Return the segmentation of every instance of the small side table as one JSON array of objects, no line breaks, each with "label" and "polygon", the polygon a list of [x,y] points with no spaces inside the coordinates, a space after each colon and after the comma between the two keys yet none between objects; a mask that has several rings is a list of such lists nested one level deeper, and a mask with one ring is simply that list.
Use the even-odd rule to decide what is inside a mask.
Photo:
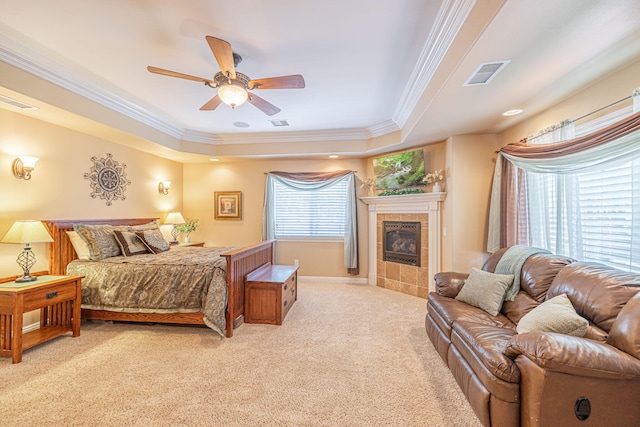
[{"label": "small side table", "polygon": [[[20,363],[22,359],[22,351],[69,332],[75,337],[80,336],[81,314],[81,284],[83,276],[40,276],[36,281],[24,283],[9,282],[0,284],[0,356],[12,356],[12,363]],[[37,309],[41,309],[40,328],[23,335],[23,314]]]}]

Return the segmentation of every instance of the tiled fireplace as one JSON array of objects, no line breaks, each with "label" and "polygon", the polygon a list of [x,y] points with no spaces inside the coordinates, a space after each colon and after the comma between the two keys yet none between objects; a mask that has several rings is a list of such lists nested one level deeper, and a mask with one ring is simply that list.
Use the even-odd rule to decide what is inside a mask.
[{"label": "tiled fireplace", "polygon": [[[440,238],[441,232],[440,209],[446,193],[425,193],[408,195],[373,197],[364,197],[360,199],[369,206],[369,266],[368,279],[370,284],[425,298],[430,290],[434,290],[433,274],[440,270]],[[419,235],[412,237],[411,232],[419,229]],[[417,262],[411,255],[419,256]],[[388,248],[385,252],[385,242]],[[420,246],[414,248],[411,244]]]}]

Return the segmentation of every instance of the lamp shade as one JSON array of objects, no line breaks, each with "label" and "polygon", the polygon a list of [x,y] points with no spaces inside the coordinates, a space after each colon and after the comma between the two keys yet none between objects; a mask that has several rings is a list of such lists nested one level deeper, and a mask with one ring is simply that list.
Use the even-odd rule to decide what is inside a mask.
[{"label": "lamp shade", "polygon": [[0,242],[5,243],[22,243],[20,244],[30,243],[53,242],[53,239],[47,229],[41,221],[33,220],[20,220],[15,222],[7,232]]},{"label": "lamp shade", "polygon": [[40,158],[29,156],[19,156],[20,160],[22,161],[24,169],[25,168],[34,169],[36,164],[39,159]]},{"label": "lamp shade", "polygon": [[237,106],[242,105],[248,98],[248,94],[246,89],[240,83],[235,80],[231,82],[220,86],[218,90],[218,95],[223,102],[233,108]]},{"label": "lamp shade", "polygon": [[175,225],[180,224],[184,224],[186,221],[180,212],[172,212],[167,215],[167,216],[164,222],[164,224],[171,224]]}]

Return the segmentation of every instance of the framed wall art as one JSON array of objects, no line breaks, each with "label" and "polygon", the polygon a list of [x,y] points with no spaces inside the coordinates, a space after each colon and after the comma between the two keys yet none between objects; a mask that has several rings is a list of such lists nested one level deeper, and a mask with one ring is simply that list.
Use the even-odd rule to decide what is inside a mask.
[{"label": "framed wall art", "polygon": [[242,193],[239,191],[229,191],[225,192],[214,192],[215,219],[242,219]]}]

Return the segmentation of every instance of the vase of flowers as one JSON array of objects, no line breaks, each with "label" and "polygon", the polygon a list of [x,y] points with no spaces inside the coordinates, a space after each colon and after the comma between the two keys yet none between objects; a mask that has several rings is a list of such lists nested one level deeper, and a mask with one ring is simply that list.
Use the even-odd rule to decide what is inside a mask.
[{"label": "vase of flowers", "polygon": [[184,238],[184,242],[189,244],[190,240],[190,233],[191,233],[197,229],[198,225],[198,219],[189,219],[187,218],[185,223],[177,225],[177,228],[180,233],[185,235]]},{"label": "vase of flowers", "polygon": [[429,184],[433,184],[432,192],[441,192],[442,188],[440,184],[444,179],[444,175],[443,170],[435,170],[434,172],[426,174],[424,181]]}]

